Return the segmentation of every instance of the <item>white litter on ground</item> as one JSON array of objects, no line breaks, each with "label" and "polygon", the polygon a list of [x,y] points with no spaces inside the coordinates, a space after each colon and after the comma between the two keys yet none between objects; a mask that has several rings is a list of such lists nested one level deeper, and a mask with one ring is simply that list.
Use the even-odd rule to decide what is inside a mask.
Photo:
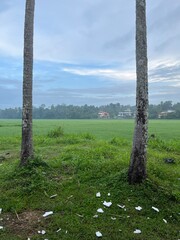
[{"label": "white litter on ground", "polygon": [[0,215],[2,212],[2,208],[0,208]]},{"label": "white litter on ground", "polygon": [[96,212],[103,213],[104,213],[104,210],[101,208],[100,208],[96,210],[98,211]]},{"label": "white litter on ground", "polygon": [[152,205],[152,209],[158,212],[159,212],[159,209],[153,206]]},{"label": "white litter on ground", "polygon": [[61,228],[60,228],[56,231],[57,233],[61,231]]},{"label": "white litter on ground", "polygon": [[167,224],[167,220],[165,219],[162,220]]},{"label": "white litter on ground", "polygon": [[97,237],[102,237],[102,233],[99,231],[97,231],[96,234]]},{"label": "white litter on ground", "polygon": [[143,208],[139,206],[134,208],[137,209],[135,210],[141,211],[142,209]]},{"label": "white litter on ground", "polygon": [[0,230],[3,229],[3,226],[0,226]]},{"label": "white litter on ground", "polygon": [[45,212],[43,215],[43,217],[46,217],[53,214],[53,211],[48,211],[50,212]]},{"label": "white litter on ground", "polygon": [[108,197],[109,196],[112,194],[108,193]]},{"label": "white litter on ground", "polygon": [[98,215],[94,215],[93,218],[98,218]]},{"label": "white litter on ground", "polygon": [[121,205],[117,204],[117,206],[123,209],[125,208],[125,205]]},{"label": "white litter on ground", "polygon": [[112,220],[116,220],[116,217],[111,217]]},{"label": "white litter on ground", "polygon": [[103,204],[104,206],[109,207],[112,205],[112,202],[108,202],[104,201]]},{"label": "white litter on ground", "polygon": [[133,232],[136,234],[140,234],[141,232],[141,230],[137,229]]},{"label": "white litter on ground", "polygon": [[46,231],[44,230],[40,231],[38,231],[38,233],[43,235],[46,234]]},{"label": "white litter on ground", "polygon": [[97,194],[96,192],[96,197],[101,197],[101,193],[99,191]]},{"label": "white litter on ground", "polygon": [[58,194],[53,194],[55,195],[50,196],[51,199],[56,197],[57,195]]}]

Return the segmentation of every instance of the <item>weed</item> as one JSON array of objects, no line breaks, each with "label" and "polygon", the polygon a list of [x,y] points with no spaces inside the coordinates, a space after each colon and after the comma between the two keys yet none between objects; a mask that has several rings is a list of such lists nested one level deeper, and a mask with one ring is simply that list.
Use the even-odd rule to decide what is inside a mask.
[{"label": "weed", "polygon": [[52,138],[56,138],[61,137],[64,135],[64,131],[62,127],[60,126],[58,127],[53,130],[52,130],[48,133],[48,137]]}]

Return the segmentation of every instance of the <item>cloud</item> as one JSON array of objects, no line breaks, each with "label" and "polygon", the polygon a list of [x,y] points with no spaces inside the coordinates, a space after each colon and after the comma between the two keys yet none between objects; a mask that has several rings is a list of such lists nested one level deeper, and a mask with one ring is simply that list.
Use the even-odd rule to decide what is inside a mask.
[{"label": "cloud", "polygon": [[83,69],[77,68],[79,69],[71,68],[64,68],[63,71],[78,75],[83,76],[94,76],[103,78],[107,78],[113,80],[123,80],[121,81],[128,80],[135,80],[135,72],[131,70],[126,71],[114,69]]}]

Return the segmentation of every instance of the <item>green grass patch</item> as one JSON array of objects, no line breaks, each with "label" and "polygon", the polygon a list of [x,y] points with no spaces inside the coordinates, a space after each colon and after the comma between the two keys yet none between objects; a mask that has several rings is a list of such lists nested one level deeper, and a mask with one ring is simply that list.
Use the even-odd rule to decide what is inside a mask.
[{"label": "green grass patch", "polygon": [[[3,211],[0,215],[0,226],[4,226],[0,231],[0,240],[21,240],[29,238],[33,240],[50,239],[56,240],[63,239],[79,239],[90,240],[97,239],[95,232],[100,231],[103,235],[102,239],[111,240],[127,239],[166,240],[179,239],[179,174],[180,170],[179,163],[180,152],[179,147],[179,140],[173,136],[164,138],[159,137],[156,130],[151,132],[155,135],[149,139],[147,170],[148,168],[148,178],[143,184],[135,186],[127,184],[127,173],[131,149],[131,142],[130,135],[114,134],[116,129],[111,133],[112,121],[100,121],[104,124],[97,133],[94,128],[98,127],[98,121],[92,121],[91,130],[88,121],[89,131],[85,126],[86,121],[74,122],[72,126],[84,123],[84,133],[80,128],[73,132],[70,128],[71,121],[67,122],[69,128],[58,121],[54,128],[41,126],[44,130],[43,134],[34,134],[34,145],[36,158],[31,160],[26,168],[19,168],[19,155],[21,139],[18,134],[1,137],[0,166],[0,207]],[[103,201],[112,202],[110,208],[103,206]],[[47,211],[53,211],[52,215],[44,218],[43,214]],[[173,164],[164,162],[167,157],[175,160]],[[140,229],[142,234],[134,234],[135,229]],[[104,213],[97,213],[98,208],[103,208]],[[46,235],[38,234],[42,230],[46,231]],[[122,121],[114,121],[115,127]],[[141,211],[135,210],[139,206],[143,207]],[[96,197],[97,192],[101,193],[101,197]],[[159,209],[158,213],[152,207]],[[103,130],[102,138],[99,137]],[[132,124],[130,120],[127,125]]]}]

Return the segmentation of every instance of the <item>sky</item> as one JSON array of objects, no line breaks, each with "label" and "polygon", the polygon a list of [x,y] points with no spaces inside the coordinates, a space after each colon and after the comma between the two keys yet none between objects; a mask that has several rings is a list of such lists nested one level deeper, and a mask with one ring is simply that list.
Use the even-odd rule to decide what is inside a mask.
[{"label": "sky", "polygon": [[[62,104],[84,105],[85,104],[98,106],[118,102],[124,105],[135,105],[136,91],[135,38],[135,0],[36,0],[35,13],[34,36],[33,102],[34,107],[43,104],[47,106]],[[171,100],[173,103],[180,102],[180,0],[147,0],[147,22],[148,56],[149,94],[149,102],[156,105],[162,101]],[[0,109],[22,106],[23,52],[24,17],[25,11],[25,0],[0,0],[0,21],[1,25],[0,32]]]}]

